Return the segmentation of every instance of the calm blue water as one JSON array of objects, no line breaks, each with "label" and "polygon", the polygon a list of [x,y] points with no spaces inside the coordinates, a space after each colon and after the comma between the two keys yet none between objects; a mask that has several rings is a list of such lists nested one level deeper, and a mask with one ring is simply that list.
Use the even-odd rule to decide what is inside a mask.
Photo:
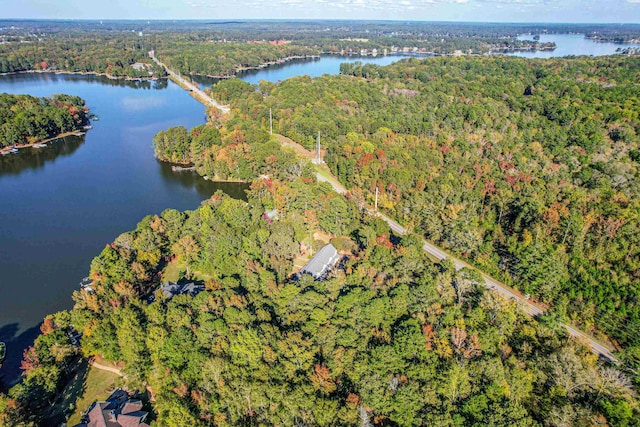
[{"label": "calm blue water", "polygon": [[326,74],[339,74],[339,67],[341,63],[350,63],[359,61],[365,64],[369,63],[381,65],[387,65],[407,57],[395,55],[391,56],[364,57],[324,56],[321,58],[307,61],[295,62],[277,67],[260,70],[251,70],[241,73],[238,77],[243,80],[256,85],[261,80],[266,80],[271,82],[275,82],[296,76],[307,75],[311,77],[317,77]]},{"label": "calm blue water", "polygon": [[[543,58],[560,57],[572,55],[585,55],[602,56],[615,54],[617,49],[624,49],[630,47],[640,47],[640,45],[627,44],[599,43],[593,41],[585,38],[584,35],[570,34],[551,34],[547,35],[540,35],[540,42],[544,43],[549,42],[555,42],[557,47],[554,51],[536,52],[522,52],[511,54],[515,56],[530,58]],[[533,40],[533,35],[524,35],[519,37],[520,40]]]},{"label": "calm blue water", "polygon": [[83,138],[72,137],[43,149],[24,149],[16,155],[0,156],[0,325],[0,340],[8,343],[8,357],[0,372],[8,382],[15,376],[22,351],[38,333],[36,327],[46,314],[72,307],[71,292],[78,288],[78,281],[87,274],[91,259],[119,234],[133,228],[145,215],[162,212],[166,207],[182,210],[195,208],[218,188],[233,189],[204,180],[191,172],[172,172],[170,166],[154,160],[152,142],[154,134],[171,126],[183,125],[189,128],[204,122],[204,107],[172,82],[128,84],[97,77],[43,74],[24,74],[12,76],[0,76],[0,92],[46,96],[56,93],[79,95],[100,119]]},{"label": "calm blue water", "polygon": [[[337,56],[325,55],[320,58],[304,60],[295,60],[285,64],[258,70],[250,70],[240,73],[237,77],[252,84],[257,84],[261,79],[275,83],[296,76],[307,75],[311,77],[318,77],[324,74],[339,74],[339,68],[341,63],[361,61],[363,64],[370,63],[381,65],[388,65],[399,60],[408,57],[397,55],[370,57]],[[210,78],[197,76],[193,78],[199,85],[203,89],[209,87],[218,80]]]}]

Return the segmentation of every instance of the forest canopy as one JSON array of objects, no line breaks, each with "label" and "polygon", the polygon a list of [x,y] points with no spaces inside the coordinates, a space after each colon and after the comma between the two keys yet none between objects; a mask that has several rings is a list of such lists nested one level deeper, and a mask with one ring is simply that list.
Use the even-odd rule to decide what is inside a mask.
[{"label": "forest canopy", "polygon": [[299,77],[240,91],[229,89],[230,81],[215,84],[211,93],[231,96],[235,114],[227,126],[261,122],[266,128],[270,108],[273,114],[275,131],[312,148],[319,130],[330,169],[348,189],[361,192],[370,202],[377,186],[382,209],[423,235],[470,260],[477,266],[556,308],[560,314],[596,333],[603,332],[627,349],[631,358],[638,358],[637,328],[640,324],[638,301],[640,265],[639,125],[640,100],[637,80],[640,70],[640,59],[620,57],[535,60],[502,57],[484,58],[439,58],[405,60],[387,67],[343,63],[341,76]]},{"label": "forest canopy", "polygon": [[[171,210],[144,218],[133,231],[121,234],[91,262],[92,289],[74,292],[75,308],[49,316],[33,348],[25,352],[25,380],[0,401],[6,420],[39,424],[50,399],[64,385],[65,369],[77,353],[63,332],[71,326],[82,332],[81,351],[84,356],[102,355],[106,360],[124,363],[129,386],[151,392],[156,426],[296,425],[403,426],[436,425],[589,425],[603,422],[630,426],[639,420],[638,406],[629,378],[615,368],[603,366],[588,349],[565,335],[552,317],[534,320],[514,305],[477,284],[477,274],[470,270],[455,271],[451,262],[432,263],[427,257],[418,236],[391,237],[386,223],[358,211],[348,199],[333,192],[328,185],[297,178],[287,182],[264,179],[254,181],[246,202],[217,194],[195,211],[180,212]],[[325,244],[320,235],[330,236],[345,258],[342,264],[324,281],[294,275],[296,260]],[[157,288],[167,264],[181,264],[184,278],[203,282],[205,290],[195,295],[164,296]],[[264,211],[277,208],[279,219],[267,220]]]},{"label": "forest canopy", "polygon": [[0,95],[0,148],[11,146],[15,144],[21,144],[32,143],[56,136],[62,133],[77,130],[88,123],[88,109],[85,105],[85,101],[79,97],[62,94],[54,95],[50,97],[40,98],[27,95],[14,95],[4,93]]}]

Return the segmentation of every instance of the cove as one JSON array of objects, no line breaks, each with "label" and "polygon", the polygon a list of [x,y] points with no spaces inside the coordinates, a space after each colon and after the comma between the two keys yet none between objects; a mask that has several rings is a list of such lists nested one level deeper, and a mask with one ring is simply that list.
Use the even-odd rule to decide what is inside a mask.
[{"label": "cove", "polygon": [[7,342],[7,358],[0,371],[0,379],[5,385],[17,379],[23,349],[30,345],[37,334],[39,324],[47,314],[72,307],[71,295],[81,278],[87,275],[91,259],[121,233],[133,229],[145,215],[158,214],[168,208],[180,210],[193,209],[219,189],[235,197],[244,197],[245,184],[212,182],[204,180],[194,172],[172,172],[171,165],[158,162],[153,155],[152,138],[159,131],[178,124],[190,128],[205,122],[204,107],[171,81],[139,82],[115,80],[94,76],[43,74],[25,74],[0,76],[0,92],[46,96],[56,93],[66,93],[80,96],[100,119],[84,136],[64,138],[44,148],[26,148],[14,155],[0,156],[0,341]]},{"label": "cove", "polygon": [[[261,79],[275,83],[292,77],[306,75],[313,77],[318,77],[324,74],[339,74],[339,68],[341,63],[350,63],[359,61],[365,64],[369,63],[384,66],[408,57],[410,56],[395,55],[379,56],[374,57],[370,56],[365,57],[354,56],[323,55],[319,58],[299,59],[261,69],[242,71],[235,77],[253,84],[258,84]],[[202,89],[208,88],[219,80],[217,79],[204,76],[192,76],[192,80],[198,83]]]},{"label": "cove", "polygon": [[[587,38],[582,34],[542,34],[539,39],[540,43],[555,42],[557,47],[554,51],[518,52],[510,55],[528,58],[543,58],[560,57],[574,55],[585,55],[600,56],[616,54],[617,50],[631,47],[640,48],[640,45],[628,44],[619,44],[607,42],[596,42]],[[523,40],[533,40],[534,35],[523,35],[517,38]]]}]

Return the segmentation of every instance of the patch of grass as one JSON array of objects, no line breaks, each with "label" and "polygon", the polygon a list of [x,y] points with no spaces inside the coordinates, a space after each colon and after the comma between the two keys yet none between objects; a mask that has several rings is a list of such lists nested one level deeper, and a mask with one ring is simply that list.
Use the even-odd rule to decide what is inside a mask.
[{"label": "patch of grass", "polygon": [[310,258],[307,254],[303,254],[305,255],[300,255],[294,258],[293,265],[293,272],[297,272],[303,268],[306,265]]},{"label": "patch of grass", "polygon": [[114,373],[98,369],[94,367],[89,367],[87,376],[82,383],[83,394],[75,401],[75,409],[67,421],[67,425],[72,426],[79,423],[82,415],[95,400],[105,400],[109,395],[112,390],[122,385],[123,379]]},{"label": "patch of grass", "polygon": [[213,279],[213,276],[204,273],[199,271],[191,271],[191,275],[193,280],[197,282],[205,282],[208,280]]},{"label": "patch of grass", "polygon": [[165,284],[167,281],[176,282],[183,277],[186,270],[186,266],[176,258],[176,259],[168,263],[164,270],[162,272],[162,280]]},{"label": "patch of grass", "polygon": [[[314,241],[314,246],[318,247],[316,250],[329,243],[332,237],[332,236],[319,230],[316,230],[313,235]],[[319,244],[317,243],[320,242]]]}]

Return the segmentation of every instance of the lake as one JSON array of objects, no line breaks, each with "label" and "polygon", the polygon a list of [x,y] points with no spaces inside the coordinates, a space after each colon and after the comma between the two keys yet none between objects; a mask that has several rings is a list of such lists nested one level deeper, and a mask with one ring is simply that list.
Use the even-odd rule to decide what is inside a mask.
[{"label": "lake", "polygon": [[[573,55],[585,55],[602,56],[615,54],[617,49],[624,49],[630,47],[635,47],[639,49],[640,45],[628,44],[602,43],[596,42],[586,38],[581,34],[546,34],[540,36],[540,43],[555,42],[557,47],[554,51],[522,52],[510,54],[516,56],[530,58],[544,58],[559,57]],[[533,35],[525,35],[518,37],[521,40],[533,40]]]},{"label": "lake", "polygon": [[124,82],[93,76],[41,74],[0,75],[0,92],[46,96],[56,93],[66,93],[80,96],[100,119],[84,137],[68,137],[42,149],[27,148],[14,155],[0,156],[0,292],[0,340],[8,343],[7,359],[0,372],[6,383],[15,378],[22,351],[38,333],[38,325],[47,314],[72,307],[71,292],[76,289],[81,278],[87,275],[91,259],[122,232],[133,229],[146,214],[161,213],[165,208],[193,209],[219,189],[238,197],[243,196],[241,184],[208,182],[193,172],[173,172],[170,165],[154,160],[152,142],[154,134],[168,127],[182,125],[189,128],[205,122],[204,107],[173,82]]},{"label": "lake", "polygon": [[[47,314],[72,307],[71,294],[88,271],[91,259],[121,233],[132,229],[145,215],[162,212],[165,208],[192,209],[218,189],[237,197],[243,197],[242,185],[207,182],[193,172],[172,172],[170,165],[158,162],[153,158],[152,138],[158,131],[180,124],[188,128],[204,123],[204,107],[172,82],[128,82],[92,76],[43,74],[0,75],[0,92],[46,96],[56,93],[65,93],[81,96],[100,118],[84,137],[70,137],[41,149],[25,149],[16,155],[0,156],[0,286],[0,340],[8,343],[7,359],[0,373],[0,378],[9,383],[17,377],[22,351],[38,335],[38,325]],[[240,78],[251,83],[264,79],[274,82],[298,75],[338,74],[340,63],[359,61],[384,65],[400,60],[405,56],[353,57],[324,56],[320,59],[291,62],[280,66],[241,73]],[[540,41],[555,41],[559,47],[553,52],[522,53],[517,56],[542,57],[585,54],[601,55],[614,53],[620,45],[593,42],[576,35],[543,35]],[[202,86],[209,86],[213,80],[200,79]]]},{"label": "lake", "polygon": [[[311,77],[318,77],[324,74],[339,74],[339,67],[341,63],[361,61],[364,64],[369,63],[381,65],[388,65],[401,59],[408,58],[408,56],[395,55],[379,56],[372,57],[325,55],[319,58],[293,60],[289,62],[263,69],[242,71],[236,77],[252,84],[258,84],[261,79],[275,83],[296,76],[307,75]],[[217,79],[199,76],[194,76],[193,80],[197,82],[202,89],[210,87]]]}]

